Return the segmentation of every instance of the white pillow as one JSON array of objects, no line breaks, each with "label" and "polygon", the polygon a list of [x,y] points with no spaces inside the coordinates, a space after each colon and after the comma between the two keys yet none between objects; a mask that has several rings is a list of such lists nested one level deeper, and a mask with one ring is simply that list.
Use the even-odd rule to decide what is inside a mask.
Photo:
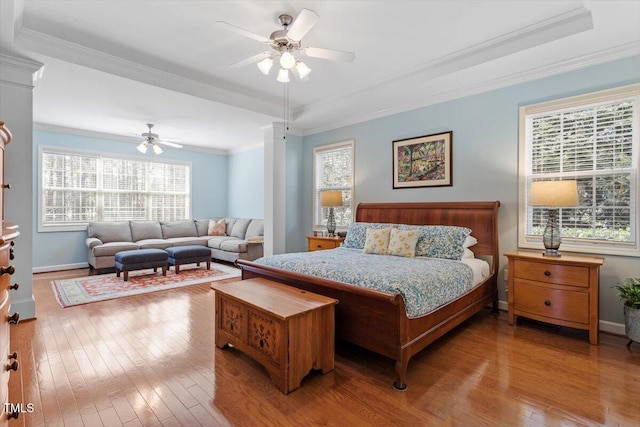
[{"label": "white pillow", "polygon": [[463,259],[471,259],[475,258],[475,256],[473,252],[469,249],[468,248],[464,248],[464,252],[462,258]]},{"label": "white pillow", "polygon": [[468,248],[478,243],[477,239],[474,237],[470,235],[468,236],[467,236],[463,244],[464,249],[465,248]]}]

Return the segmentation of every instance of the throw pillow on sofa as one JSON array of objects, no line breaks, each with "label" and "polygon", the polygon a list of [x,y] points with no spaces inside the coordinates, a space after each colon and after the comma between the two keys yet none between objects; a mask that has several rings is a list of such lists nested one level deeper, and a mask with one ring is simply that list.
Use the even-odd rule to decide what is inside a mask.
[{"label": "throw pillow on sofa", "polygon": [[208,232],[207,234],[211,236],[226,236],[226,224],[224,219],[216,220],[210,220],[209,223]]}]

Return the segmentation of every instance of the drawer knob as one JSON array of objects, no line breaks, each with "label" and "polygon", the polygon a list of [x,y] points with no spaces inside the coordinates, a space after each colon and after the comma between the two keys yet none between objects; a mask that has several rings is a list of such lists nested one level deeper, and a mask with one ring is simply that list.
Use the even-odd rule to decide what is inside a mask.
[{"label": "drawer knob", "polygon": [[11,324],[16,324],[20,321],[19,320],[20,317],[18,312],[15,313],[9,316],[7,316],[8,323]]},{"label": "drawer knob", "polygon": [[4,184],[3,183],[2,188],[7,189],[11,189],[11,185],[9,184]]},{"label": "drawer knob", "polygon": [[9,259],[12,260],[16,257],[15,256],[13,248],[10,248],[10,252]]},{"label": "drawer knob", "polygon": [[8,419],[18,419],[20,414],[19,410],[14,410],[8,413]]},{"label": "drawer knob", "polygon": [[20,368],[19,367],[18,361],[15,361],[15,360],[10,364],[6,365],[6,371],[12,371],[10,370],[16,371]]},{"label": "drawer knob", "polygon": [[19,284],[17,283],[15,283],[9,286],[10,291],[11,290],[17,290],[19,288]]},{"label": "drawer knob", "polygon": [[549,275],[550,277],[551,273],[550,271],[546,271],[545,270],[544,275],[548,277]]},{"label": "drawer knob", "polygon": [[547,300],[544,301],[545,306],[551,306],[551,301]]},{"label": "drawer knob", "polygon": [[8,355],[8,359],[10,360],[12,359],[16,359],[18,358],[18,354],[15,350],[13,353]]},{"label": "drawer knob", "polygon": [[15,270],[15,266],[11,265],[7,267],[4,266],[0,267],[0,275],[8,274],[10,275],[14,274]]}]

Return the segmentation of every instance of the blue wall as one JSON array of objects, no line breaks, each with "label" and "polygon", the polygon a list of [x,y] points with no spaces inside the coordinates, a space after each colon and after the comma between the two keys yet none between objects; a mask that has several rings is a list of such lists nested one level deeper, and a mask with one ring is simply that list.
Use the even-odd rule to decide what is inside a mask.
[{"label": "blue wall", "polygon": [[[312,147],[355,139],[355,202],[448,201],[500,201],[499,222],[501,252],[515,250],[517,246],[518,200],[518,110],[520,106],[640,82],[640,56],[617,61],[434,105],[309,136],[303,137],[302,167],[306,167],[302,175],[301,190],[301,224],[294,239],[303,243],[306,234],[312,229]],[[392,189],[392,140],[453,130],[453,187]],[[640,263],[637,258],[607,256],[601,275],[601,319],[622,322],[622,306],[611,286],[630,276],[640,277]],[[501,280],[501,299],[506,300],[504,289],[506,283]],[[503,257],[500,261],[502,268],[507,264]]]},{"label": "blue wall", "polygon": [[[40,207],[38,196],[38,149],[39,145],[79,149],[108,153],[115,153],[141,157],[152,157],[157,156],[150,151],[144,156],[135,151],[135,144],[53,132],[36,130],[33,135],[34,147],[33,169],[34,173],[34,206],[33,219],[34,227],[33,250],[33,269],[54,266],[72,266],[81,267],[87,260],[85,241],[87,231],[63,232],[37,232],[38,221],[37,211]],[[191,151],[185,148],[179,149],[163,147],[162,157],[166,159],[191,162],[192,168],[192,218],[208,218],[228,215],[228,195],[229,183],[228,156],[200,151]]]},{"label": "blue wall", "polygon": [[228,175],[229,179],[228,184],[229,188],[227,216],[231,217],[248,218],[264,218],[264,148],[261,147],[250,150],[229,154],[229,171]]}]

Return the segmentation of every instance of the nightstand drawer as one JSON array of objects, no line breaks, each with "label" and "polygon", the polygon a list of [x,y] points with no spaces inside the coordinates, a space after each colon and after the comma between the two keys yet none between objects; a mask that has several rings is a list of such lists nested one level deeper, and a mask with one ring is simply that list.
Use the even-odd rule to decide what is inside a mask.
[{"label": "nightstand drawer", "polygon": [[566,265],[553,264],[520,260],[514,260],[514,277],[524,279],[547,283],[575,286],[589,288],[589,268],[585,267]]},{"label": "nightstand drawer", "polygon": [[514,309],[518,312],[526,312],[534,315],[573,322],[589,324],[589,294],[585,292],[570,291],[553,289],[539,286],[528,285],[516,282],[514,286]]}]

